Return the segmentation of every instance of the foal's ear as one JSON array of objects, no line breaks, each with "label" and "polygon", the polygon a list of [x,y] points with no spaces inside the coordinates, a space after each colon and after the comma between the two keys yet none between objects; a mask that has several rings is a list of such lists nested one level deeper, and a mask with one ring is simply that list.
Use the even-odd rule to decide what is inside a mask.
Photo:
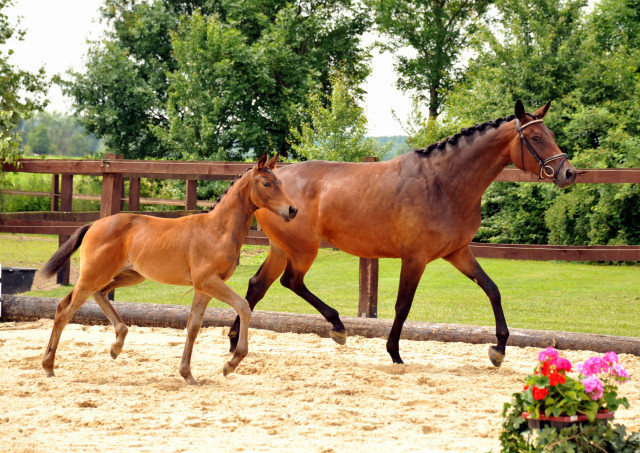
[{"label": "foal's ear", "polygon": [[271,169],[274,169],[276,165],[276,163],[279,157],[279,153],[276,153],[266,164],[267,167]]},{"label": "foal's ear", "polygon": [[267,161],[267,153],[266,150],[260,158],[257,164],[257,168],[258,170],[262,170],[264,168],[265,164]]},{"label": "foal's ear", "polygon": [[523,124],[526,120],[526,113],[523,105],[521,101],[522,100],[517,100],[515,106],[515,115],[518,120]]},{"label": "foal's ear", "polygon": [[538,119],[542,119],[546,114],[549,109],[551,102],[552,101],[548,101],[548,103],[536,111],[535,114]]}]

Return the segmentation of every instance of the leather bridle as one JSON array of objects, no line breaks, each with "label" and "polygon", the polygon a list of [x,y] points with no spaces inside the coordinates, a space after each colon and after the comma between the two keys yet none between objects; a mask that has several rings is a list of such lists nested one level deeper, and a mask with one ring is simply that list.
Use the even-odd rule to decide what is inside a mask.
[{"label": "leather bridle", "polygon": [[[533,124],[542,123],[543,119],[536,119],[529,122],[522,126],[518,118],[515,119],[516,128],[521,140],[521,152],[522,168],[524,171],[524,157],[522,143],[525,145],[539,164],[539,178],[542,179],[545,177],[552,178],[555,184],[556,183],[558,174],[562,166],[567,159],[567,155],[563,153],[553,156],[543,160],[535,150],[523,134],[523,129]],[[557,159],[561,159],[560,165],[557,168],[557,173],[548,163]]]}]

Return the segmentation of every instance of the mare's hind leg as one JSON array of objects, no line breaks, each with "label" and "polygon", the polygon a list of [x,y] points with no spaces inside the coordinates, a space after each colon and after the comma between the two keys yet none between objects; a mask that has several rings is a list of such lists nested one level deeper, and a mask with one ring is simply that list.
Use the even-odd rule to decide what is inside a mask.
[{"label": "mare's hind leg", "polygon": [[[250,279],[248,289],[245,297],[252,311],[257,303],[262,299],[269,288],[272,284],[283,272],[287,263],[287,258],[283,251],[275,245],[271,244],[268,256],[255,275]],[[231,327],[229,334],[230,346],[230,352],[234,352],[237,347],[240,322],[240,318],[238,315]]]},{"label": "mare's hind leg", "polygon": [[450,255],[444,258],[457,268],[461,272],[480,286],[489,298],[494,312],[496,327],[497,346],[490,346],[489,351],[489,358],[494,366],[499,367],[504,359],[506,349],[506,345],[509,333],[501,304],[501,296],[497,286],[482,269],[470,249],[468,245]]},{"label": "mare's hind leg", "polygon": [[196,385],[199,383],[193,378],[190,367],[192,352],[195,341],[202,324],[205,311],[211,297],[196,290],[194,293],[192,306],[187,326],[187,337],[179,370],[181,375],[189,385]]},{"label": "mare's hind leg", "polygon": [[143,276],[132,270],[127,270],[117,275],[109,285],[94,294],[94,298],[111,323],[114,327],[116,338],[115,342],[111,345],[110,354],[113,359],[116,359],[122,350],[126,336],[128,332],[128,327],[113,307],[107,297],[108,293],[116,288],[130,286],[140,283],[146,279]]},{"label": "mare's hind leg", "polygon": [[394,320],[387,342],[387,350],[391,357],[393,362],[399,364],[404,363],[399,354],[399,341],[403,325],[407,318],[410,311],[417,287],[426,265],[426,261],[414,259],[403,259],[402,261],[398,294],[395,309],[396,314]]},{"label": "mare's hind leg", "polygon": [[44,356],[42,361],[42,365],[47,377],[54,377],[54,365],[55,357],[61,334],[65,326],[72,318],[77,309],[85,302],[92,292],[91,290],[84,290],[77,285],[74,289],[58,303],[54,320],[53,327],[49,342]]},{"label": "mare's hind leg", "polygon": [[296,294],[305,300],[323,315],[324,318],[334,326],[329,333],[331,338],[338,344],[343,345],[346,343],[347,335],[346,330],[339,316],[338,311],[327,305],[310,291],[304,283],[304,276],[309,269],[317,254],[317,248],[313,256],[304,257],[299,255],[295,257],[296,262],[288,261],[285,271],[280,280],[282,285],[290,289]]}]

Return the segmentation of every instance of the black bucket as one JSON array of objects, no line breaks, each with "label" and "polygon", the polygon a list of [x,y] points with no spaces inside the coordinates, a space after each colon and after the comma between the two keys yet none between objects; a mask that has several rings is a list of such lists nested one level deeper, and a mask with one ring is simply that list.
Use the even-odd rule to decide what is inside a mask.
[{"label": "black bucket", "polygon": [[30,291],[37,269],[33,268],[24,268],[2,267],[0,282],[1,284],[1,290],[2,294],[16,294]]}]

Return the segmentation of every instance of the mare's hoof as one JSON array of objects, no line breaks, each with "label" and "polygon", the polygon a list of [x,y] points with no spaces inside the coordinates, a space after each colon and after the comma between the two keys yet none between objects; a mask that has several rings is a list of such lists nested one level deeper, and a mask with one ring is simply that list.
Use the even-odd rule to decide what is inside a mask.
[{"label": "mare's hoof", "polygon": [[111,346],[110,353],[111,357],[115,360],[119,355],[122,350],[123,347],[121,346],[118,347],[115,343]]},{"label": "mare's hoof", "polygon": [[234,372],[235,368],[228,363],[225,363],[224,367],[223,368],[223,375],[226,376],[231,373]]},{"label": "mare's hoof", "polygon": [[334,340],[337,343],[341,345],[346,345],[347,335],[346,331],[341,331],[343,332],[331,330],[330,333],[330,338]]},{"label": "mare's hoof", "polygon": [[497,348],[494,346],[490,346],[489,349],[489,357],[492,364],[496,367],[500,367],[503,361],[505,356],[504,353],[499,352]]},{"label": "mare's hoof", "polygon": [[47,378],[55,377],[55,375],[53,369],[47,369],[45,367],[44,371]]}]

